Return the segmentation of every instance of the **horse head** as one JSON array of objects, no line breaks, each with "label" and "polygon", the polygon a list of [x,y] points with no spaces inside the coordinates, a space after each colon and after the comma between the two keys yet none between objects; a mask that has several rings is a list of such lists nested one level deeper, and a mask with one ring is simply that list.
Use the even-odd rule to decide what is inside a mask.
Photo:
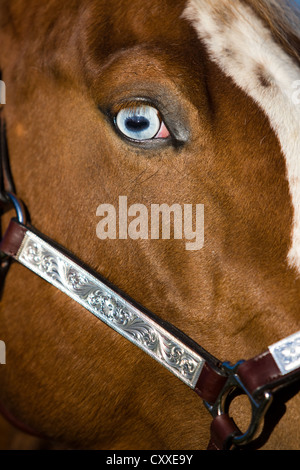
[{"label": "horse head", "polygon": [[[11,172],[18,197],[25,203],[32,225],[72,253],[150,311],[175,326],[216,357],[232,363],[257,356],[269,346],[299,330],[300,280],[300,224],[299,109],[297,83],[300,78],[299,17],[275,1],[152,0],[146,3],[133,0],[73,0],[69,2],[0,1],[0,66],[6,87],[5,120]],[[16,262],[11,264],[6,277],[0,309],[0,338],[6,344],[6,364],[0,365],[0,402],[17,420],[41,435],[74,448],[109,449],[205,449],[208,442],[211,417],[200,400],[184,383],[77,303]],[[268,411],[273,433],[266,428],[256,446],[268,449],[299,449],[299,383],[295,383]],[[153,237],[153,206],[178,207],[182,216],[191,209],[176,237],[177,223],[170,224],[175,236],[162,237],[162,226]],[[241,430],[248,425],[249,407],[243,397],[233,402],[231,413]],[[3,215],[3,226],[7,226],[11,212]]]}]

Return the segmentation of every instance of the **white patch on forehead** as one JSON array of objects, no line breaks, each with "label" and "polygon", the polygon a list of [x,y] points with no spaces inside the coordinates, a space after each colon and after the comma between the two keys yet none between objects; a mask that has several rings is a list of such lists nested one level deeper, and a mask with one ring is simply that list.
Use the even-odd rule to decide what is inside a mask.
[{"label": "white patch on forehead", "polygon": [[183,16],[193,24],[199,37],[205,44],[211,57],[220,67],[242,89],[264,110],[280,142],[286,161],[287,175],[294,212],[294,216],[291,245],[288,256],[288,263],[300,271],[300,108],[299,91],[300,69],[296,64],[274,40],[270,31],[256,15],[253,10],[237,1],[233,2],[221,0],[189,0]]}]

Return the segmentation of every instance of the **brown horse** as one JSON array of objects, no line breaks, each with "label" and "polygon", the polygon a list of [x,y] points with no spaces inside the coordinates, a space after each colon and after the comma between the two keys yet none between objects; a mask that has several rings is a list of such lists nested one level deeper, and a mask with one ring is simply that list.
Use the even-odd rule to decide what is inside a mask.
[{"label": "brown horse", "polygon": [[[0,0],[0,67],[7,94],[4,109],[11,168],[18,196],[26,205],[32,225],[64,247],[148,309],[180,329],[216,357],[232,362],[257,356],[270,345],[298,331],[300,322],[300,204],[300,132],[300,107],[299,102],[300,58],[299,15],[279,0],[150,0],[104,0],[38,1]],[[6,365],[0,365],[0,403],[6,413],[25,428],[69,448],[110,449],[205,449],[209,440],[211,417],[198,396],[166,369],[73,301],[16,262],[12,264],[6,278],[0,310],[0,338],[6,345]],[[101,219],[96,209],[103,203],[118,208],[119,196],[127,196],[127,205],[142,204],[149,209],[152,204],[205,205],[204,248],[188,251],[184,238],[110,237],[100,240],[95,230]],[[279,449],[300,449],[298,381],[271,404],[262,435],[250,448]],[[247,427],[249,405],[241,398],[234,402],[231,412],[240,428]],[[3,226],[7,225],[10,213],[3,218]]]}]

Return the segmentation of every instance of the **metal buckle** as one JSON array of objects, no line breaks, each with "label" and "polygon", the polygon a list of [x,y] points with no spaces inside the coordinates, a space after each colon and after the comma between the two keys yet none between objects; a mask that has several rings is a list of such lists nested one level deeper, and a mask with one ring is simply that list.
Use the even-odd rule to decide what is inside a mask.
[{"label": "metal buckle", "polygon": [[248,429],[243,433],[241,432],[235,435],[231,439],[231,444],[235,446],[242,446],[250,443],[257,435],[260,425],[264,419],[266,413],[272,403],[273,395],[266,391],[258,396],[253,396],[245,387],[239,377],[237,371],[238,367],[245,361],[240,361],[233,365],[227,362],[223,363],[222,365],[228,378],[224,386],[215,403],[212,405],[207,402],[204,402],[205,406],[214,418],[221,415],[228,414],[230,405],[237,395],[232,392],[239,392],[240,395],[246,395],[248,398],[251,405],[252,413],[252,418]]}]

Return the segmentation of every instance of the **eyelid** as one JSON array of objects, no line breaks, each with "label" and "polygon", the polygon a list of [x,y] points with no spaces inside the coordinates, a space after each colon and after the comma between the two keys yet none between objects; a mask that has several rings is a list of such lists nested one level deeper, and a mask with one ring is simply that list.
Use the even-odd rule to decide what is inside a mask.
[{"label": "eyelid", "polygon": [[133,99],[128,99],[116,104],[112,107],[112,113],[113,115],[117,115],[122,109],[131,108],[133,109],[137,109],[143,106],[150,106],[154,108],[158,110],[159,113],[160,114],[159,110],[157,108],[157,106],[150,101],[152,100],[148,100],[143,98],[137,98]]}]

